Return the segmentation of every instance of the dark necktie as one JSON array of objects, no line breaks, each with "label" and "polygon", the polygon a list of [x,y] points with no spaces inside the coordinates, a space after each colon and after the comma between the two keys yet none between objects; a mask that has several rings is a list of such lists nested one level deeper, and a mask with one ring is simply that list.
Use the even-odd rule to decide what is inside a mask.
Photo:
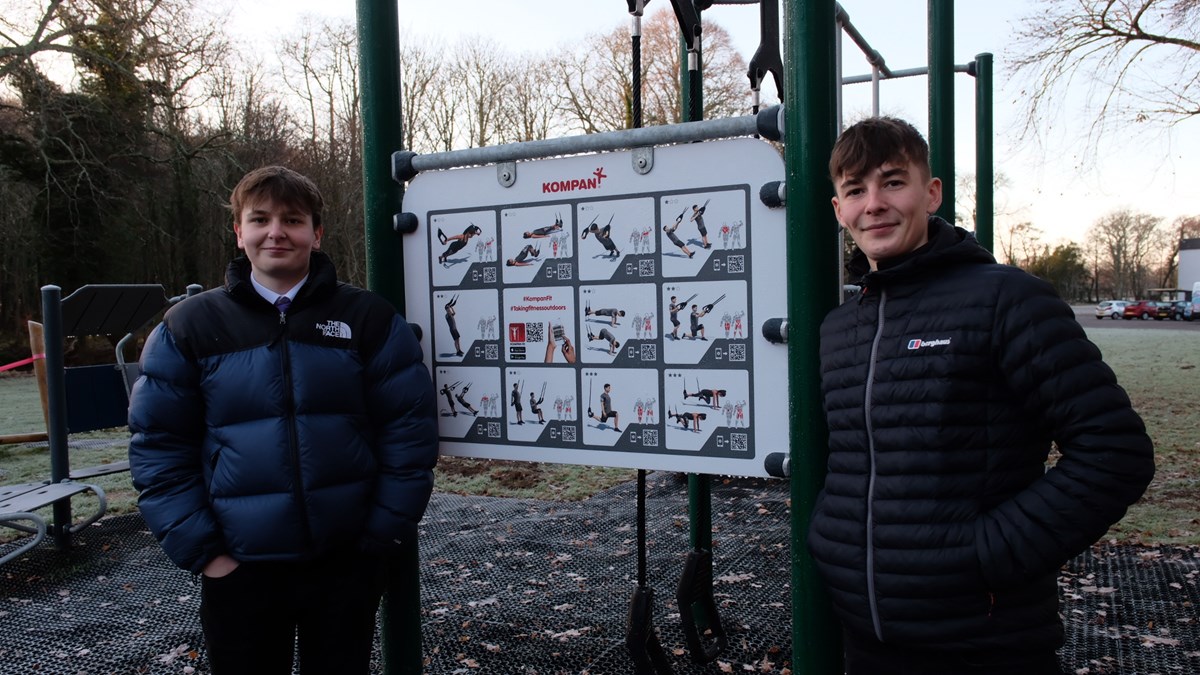
[{"label": "dark necktie", "polygon": [[276,300],[275,305],[281,314],[286,314],[287,310],[290,305],[292,301],[287,295],[281,296]]}]

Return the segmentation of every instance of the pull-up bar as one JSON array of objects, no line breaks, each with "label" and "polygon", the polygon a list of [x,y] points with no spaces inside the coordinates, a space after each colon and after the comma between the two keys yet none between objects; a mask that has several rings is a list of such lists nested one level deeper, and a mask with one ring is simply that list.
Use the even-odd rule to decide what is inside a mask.
[{"label": "pull-up bar", "polygon": [[[843,77],[841,81],[842,85],[849,84],[858,84],[867,82],[871,82],[877,79],[896,79],[919,76],[924,76],[929,74],[929,67],[914,68],[891,71],[878,78],[874,74],[868,75],[860,75]],[[956,64],[954,67],[954,72],[963,73],[974,75],[975,71],[974,62],[966,64]]]},{"label": "pull-up bar", "polygon": [[593,152],[602,152],[726,138],[759,135],[770,140],[781,140],[783,133],[783,106],[773,106],[753,115],[699,121],[523,142],[426,154],[417,154],[410,151],[398,151],[392,154],[392,175],[398,182],[405,182],[425,171],[535,159]]},{"label": "pull-up bar", "polygon": [[871,46],[864,36],[858,31],[851,21],[849,15],[838,2],[835,6],[835,16],[838,24],[855,43],[866,58],[869,65],[881,72],[886,77],[894,77],[893,73],[888,67],[883,56]]}]

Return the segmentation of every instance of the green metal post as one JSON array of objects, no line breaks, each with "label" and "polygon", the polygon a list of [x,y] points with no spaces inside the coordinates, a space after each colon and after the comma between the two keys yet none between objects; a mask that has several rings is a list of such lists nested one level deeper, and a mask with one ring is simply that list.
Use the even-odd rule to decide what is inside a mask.
[{"label": "green metal post", "polygon": [[[368,287],[388,299],[400,312],[404,312],[402,245],[392,228],[392,216],[401,210],[403,190],[391,177],[390,159],[392,152],[403,148],[397,3],[389,0],[357,0],[357,25],[359,46],[361,109],[363,124],[362,162]],[[389,675],[422,673],[422,649],[418,543],[412,540],[391,563],[388,572],[388,587],[382,603],[382,648],[385,673]]]},{"label": "green metal post", "polygon": [[941,178],[943,187],[943,200],[937,214],[953,224],[955,220],[955,182],[954,139],[955,130],[954,107],[954,11],[954,0],[928,0],[928,61],[929,77],[928,90],[930,158],[933,176]]},{"label": "green metal post", "polygon": [[975,226],[976,236],[981,245],[993,251],[994,229],[994,170],[993,145],[994,141],[993,120],[993,55],[989,53],[981,53],[976,56],[974,66],[976,102],[976,222]]},{"label": "green metal post", "polygon": [[830,608],[828,595],[807,550],[807,528],[818,493],[823,486],[828,452],[828,440],[819,387],[818,345],[820,320],[838,302],[839,257],[838,230],[831,206],[832,188],[826,169],[837,131],[836,90],[841,78],[835,67],[836,22],[834,0],[786,0],[784,9],[785,89],[785,141],[788,275],[787,290],[789,392],[792,588],[792,672],[798,675],[825,675],[843,672],[840,631]]},{"label": "green metal post", "polygon": [[404,305],[401,242],[392,229],[392,216],[401,210],[403,190],[391,177],[391,153],[402,148],[401,87],[399,53],[398,11],[396,2],[385,0],[357,0],[361,101],[363,128],[362,162],[368,287],[384,296],[403,313]]}]

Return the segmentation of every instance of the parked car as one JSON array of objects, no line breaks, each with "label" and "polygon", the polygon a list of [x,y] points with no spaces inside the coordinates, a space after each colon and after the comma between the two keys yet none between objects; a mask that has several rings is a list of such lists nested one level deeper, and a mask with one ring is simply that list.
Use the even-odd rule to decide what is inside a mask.
[{"label": "parked car", "polygon": [[1181,300],[1170,303],[1170,318],[1177,321],[1182,320],[1191,320],[1191,302]]},{"label": "parked car", "polygon": [[1107,300],[1099,303],[1096,307],[1095,313],[1098,319],[1108,318],[1117,319],[1122,317],[1124,309],[1128,302],[1119,300]]},{"label": "parked car", "polygon": [[1123,311],[1123,319],[1128,320],[1138,318],[1145,320],[1152,318],[1157,317],[1159,312],[1159,307],[1157,301],[1146,300],[1142,300],[1126,305]]}]

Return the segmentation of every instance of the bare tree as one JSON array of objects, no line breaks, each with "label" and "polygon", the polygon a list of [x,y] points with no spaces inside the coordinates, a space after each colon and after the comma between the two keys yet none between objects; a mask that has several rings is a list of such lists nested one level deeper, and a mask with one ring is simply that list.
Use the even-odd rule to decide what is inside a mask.
[{"label": "bare tree", "polygon": [[[435,120],[442,118],[441,111],[434,108],[439,88],[444,89],[446,83],[440,79],[445,68],[441,55],[442,48],[441,44],[422,41],[408,35],[402,35],[400,43],[400,63],[402,87],[401,114],[403,126],[404,148],[418,152],[430,152],[440,148],[433,143]],[[452,119],[453,107],[445,112]],[[453,133],[450,137],[453,146]]]},{"label": "bare tree", "polygon": [[1035,13],[1024,18],[1013,53],[1016,72],[1029,83],[1023,94],[1028,97],[1027,133],[1060,109],[1067,91],[1081,86],[1087,97],[1083,113],[1091,116],[1091,133],[1098,136],[1111,121],[1118,124],[1153,121],[1170,125],[1200,115],[1200,3],[1196,0],[1044,0]]},{"label": "bare tree", "polygon": [[320,126],[318,111],[319,102],[315,91],[314,74],[321,66],[315,63],[319,49],[317,45],[317,30],[311,17],[304,17],[296,35],[286,37],[281,41],[278,54],[282,67],[281,72],[284,82],[298,100],[307,108],[308,126],[311,137],[311,144],[315,147]]},{"label": "bare tree", "polygon": [[1097,245],[1101,259],[1101,272],[1110,275],[1113,297],[1139,297],[1151,284],[1154,277],[1153,263],[1160,258],[1163,239],[1160,229],[1161,218],[1142,213],[1135,213],[1125,208],[1105,215],[1093,225],[1087,237]]},{"label": "bare tree", "polygon": [[592,133],[627,128],[633,125],[630,110],[632,95],[632,76],[630,71],[629,42],[628,34],[615,31],[605,35],[594,35],[588,38],[582,51],[563,53],[556,63],[561,90],[560,106],[572,130],[581,133]]},{"label": "bare tree", "polygon": [[[196,189],[190,171],[194,159],[212,140],[197,131],[197,110],[207,102],[209,88],[202,84],[227,46],[214,18],[197,11],[190,0],[80,0],[68,3],[50,2],[42,13],[8,12],[0,39],[0,79],[20,96],[12,108],[25,118],[27,134],[12,136],[0,164],[22,167],[17,178],[34,187],[32,213],[38,224],[39,274],[68,288],[89,282],[157,278],[167,283],[196,272],[193,256],[178,253],[192,250]],[[72,69],[61,62],[46,57],[69,55]]]},{"label": "bare tree", "polygon": [[1185,239],[1200,238],[1200,216],[1181,216],[1174,221],[1167,235],[1169,239],[1166,249],[1166,258],[1164,262],[1161,283],[1161,287],[1171,287],[1178,284],[1178,267],[1181,242]]},{"label": "bare tree", "polygon": [[[359,136],[357,39],[355,26],[346,20],[317,20],[306,16],[296,34],[282,40],[279,53],[284,81],[306,108],[312,151],[321,152],[335,162],[357,144]],[[343,125],[347,133],[343,143],[338,143]],[[319,146],[319,139],[323,139],[323,148]]]},{"label": "bare tree", "polygon": [[[955,223],[971,230],[977,229],[978,217],[976,205],[977,187],[976,174],[972,172],[959,175],[956,179],[955,200]],[[1011,186],[1011,182],[1005,173],[998,173],[994,176],[993,187],[994,205],[993,212],[994,220],[1013,215],[1014,211],[1008,207],[1006,198],[1007,190]]]},{"label": "bare tree", "polygon": [[[453,88],[449,86],[436,86],[428,99],[428,106],[424,114],[430,149],[436,151],[447,151],[455,149],[459,145],[461,132],[457,107],[458,99]],[[419,147],[419,143],[413,147]]]},{"label": "bare tree", "polygon": [[1022,221],[1000,229],[996,238],[996,243],[999,249],[1001,263],[1024,267],[1035,261],[1042,246],[1041,241],[1042,231],[1030,222]]},{"label": "bare tree", "polygon": [[445,84],[456,93],[457,108],[461,116],[461,123],[467,133],[467,142],[473,147],[482,147],[495,144],[500,134],[502,101],[501,97],[511,76],[512,67],[507,60],[508,55],[502,52],[493,40],[476,37],[463,40],[454,50],[450,70],[450,81]]},{"label": "bare tree", "polygon": [[[586,39],[582,50],[564,55],[558,64],[562,100],[560,104],[571,128],[586,133],[626,128],[632,125],[632,85],[631,42],[628,29],[622,26],[607,33],[594,35]],[[643,121],[646,125],[667,124],[682,121],[680,86],[680,67],[679,28],[672,13],[662,9],[644,20],[642,40]],[[728,33],[716,23],[704,20],[702,41],[704,118],[717,118],[749,113],[751,106],[744,59],[734,50]]]},{"label": "bare tree", "polygon": [[520,58],[510,72],[510,79],[502,92],[499,131],[499,141],[503,143],[520,142],[545,139],[561,126],[557,106],[556,83],[552,66],[552,58],[526,55]]}]

